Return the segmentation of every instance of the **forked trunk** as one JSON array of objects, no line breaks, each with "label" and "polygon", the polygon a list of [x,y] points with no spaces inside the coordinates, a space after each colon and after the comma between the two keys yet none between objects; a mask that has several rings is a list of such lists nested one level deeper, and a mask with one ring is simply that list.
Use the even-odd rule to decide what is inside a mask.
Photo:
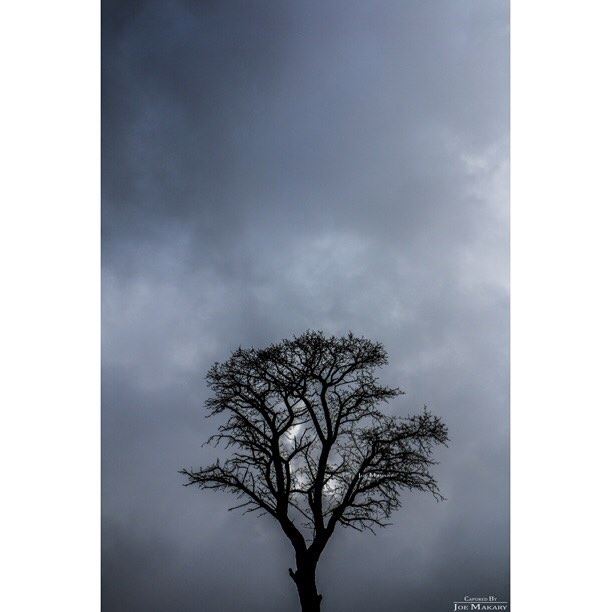
[{"label": "forked trunk", "polygon": [[302,612],[320,612],[322,595],[317,593],[315,574],[316,572],[316,565],[311,563],[298,564],[298,568],[296,572],[290,569],[289,572],[296,585],[298,591]]}]

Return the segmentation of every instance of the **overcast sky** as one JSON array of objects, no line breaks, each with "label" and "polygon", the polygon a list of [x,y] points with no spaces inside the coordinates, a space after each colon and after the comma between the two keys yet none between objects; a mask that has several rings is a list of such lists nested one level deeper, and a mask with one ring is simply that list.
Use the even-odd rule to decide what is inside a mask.
[{"label": "overcast sky", "polygon": [[424,495],[408,495],[390,527],[375,536],[338,530],[323,556],[318,575],[325,610],[337,612],[403,611],[442,612],[467,595],[509,597],[509,281],[508,172],[509,142],[509,6],[504,0],[471,0],[190,2],[103,0],[103,593],[105,611],[221,612],[298,610],[297,594],[286,569],[294,564],[289,543],[270,519],[227,512],[231,497],[180,486],[179,467],[207,465],[217,451],[201,445],[217,422],[204,419],[205,370],[238,346],[263,345],[311,328],[336,333],[351,331],[384,342],[391,360],[382,377],[408,392],[388,407],[394,413],[407,414],[426,405],[449,424],[450,446],[437,452],[439,485],[447,500],[439,503]]}]

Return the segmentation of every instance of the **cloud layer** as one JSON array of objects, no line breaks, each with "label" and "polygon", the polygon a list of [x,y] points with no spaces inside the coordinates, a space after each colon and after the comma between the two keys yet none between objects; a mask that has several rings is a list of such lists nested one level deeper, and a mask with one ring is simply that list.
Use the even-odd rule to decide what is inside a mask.
[{"label": "cloud layer", "polygon": [[262,345],[311,327],[340,334],[350,330],[384,342],[391,357],[383,378],[407,391],[389,409],[403,414],[427,405],[448,422],[451,446],[440,452],[437,473],[446,502],[410,495],[390,528],[376,536],[337,533],[321,563],[319,582],[326,608],[337,612],[412,609],[439,612],[467,594],[509,596],[508,447],[508,242],[508,5],[504,2],[214,2],[103,1],[103,593],[105,610],[183,611],[293,610],[298,602],[286,570],[292,562],[289,546],[271,521],[227,513],[228,497],[181,488],[179,467],[205,465],[216,453],[200,446],[216,425],[203,419],[204,371],[239,345]]}]

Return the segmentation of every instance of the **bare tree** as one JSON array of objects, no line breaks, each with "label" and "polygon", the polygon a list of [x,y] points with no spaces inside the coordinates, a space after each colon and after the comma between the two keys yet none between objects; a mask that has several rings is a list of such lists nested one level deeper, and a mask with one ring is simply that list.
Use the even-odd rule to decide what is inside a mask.
[{"label": "bare tree", "polygon": [[381,385],[374,372],[388,361],[382,344],[349,334],[344,337],[329,337],[320,332],[309,332],[263,349],[237,349],[225,363],[215,363],[208,372],[207,381],[213,392],[206,404],[211,414],[225,414],[227,419],[210,441],[224,444],[233,451],[228,459],[205,468],[180,470],[190,484],[201,488],[227,490],[238,496],[240,502],[235,508],[272,515],[295,549],[296,568],[288,571],[297,587],[302,611],[320,611],[322,595],[318,594],[315,579],[317,564],[337,525],[363,531],[386,526],[390,514],[400,506],[400,494],[403,489],[429,492],[437,499],[442,499],[436,481],[430,472],[433,446],[447,443],[447,427],[425,409],[421,414],[405,418],[384,415],[378,406],[403,393],[398,389]]}]

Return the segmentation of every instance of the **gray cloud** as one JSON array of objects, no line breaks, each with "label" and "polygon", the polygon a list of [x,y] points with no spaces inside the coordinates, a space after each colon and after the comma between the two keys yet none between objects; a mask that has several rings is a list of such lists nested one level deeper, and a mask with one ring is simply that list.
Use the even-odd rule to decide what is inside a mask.
[{"label": "gray cloud", "polygon": [[182,488],[176,470],[183,465],[203,465],[216,455],[213,449],[199,447],[216,423],[203,420],[204,370],[238,345],[264,344],[311,327],[339,333],[351,330],[383,341],[391,356],[385,377],[408,392],[389,409],[402,413],[427,405],[448,422],[452,445],[439,453],[438,474],[446,502],[410,496],[391,527],[375,537],[340,532],[326,553],[320,571],[321,587],[329,610],[442,610],[466,594],[508,594],[508,5],[504,2],[147,2],[103,1],[103,589],[105,610],[290,610],[298,604],[286,570],[293,560],[281,534],[269,521],[227,512],[228,498]]}]

